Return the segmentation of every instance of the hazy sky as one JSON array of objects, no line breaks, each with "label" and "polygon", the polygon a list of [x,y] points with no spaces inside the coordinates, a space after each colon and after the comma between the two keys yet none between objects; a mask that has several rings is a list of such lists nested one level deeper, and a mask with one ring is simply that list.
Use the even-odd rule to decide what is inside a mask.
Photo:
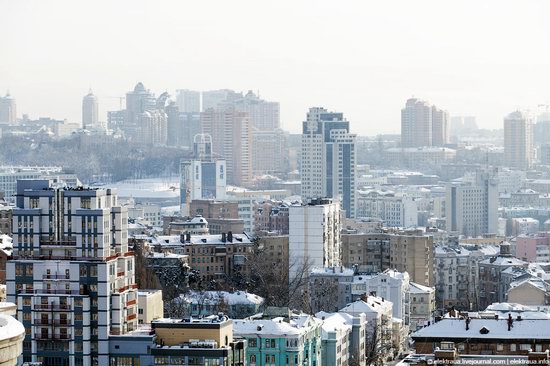
[{"label": "hazy sky", "polygon": [[519,107],[536,111],[539,103],[550,103],[550,1],[447,1],[443,0],[363,1],[239,1],[180,0],[176,1],[48,1],[0,0],[0,94],[9,88],[18,103],[18,114],[27,113],[32,117],[47,116],[81,122],[81,98],[91,86],[100,99],[100,118],[105,121],[107,110],[118,109],[118,100],[110,97],[122,96],[140,80],[155,93],[183,88],[203,90],[223,88],[260,90],[262,98],[281,102],[282,127],[297,132],[309,106],[321,106],[346,113],[354,132],[362,134],[400,131],[400,110],[408,97],[413,96],[428,100],[455,115],[477,115],[480,126],[500,129],[503,116]]}]

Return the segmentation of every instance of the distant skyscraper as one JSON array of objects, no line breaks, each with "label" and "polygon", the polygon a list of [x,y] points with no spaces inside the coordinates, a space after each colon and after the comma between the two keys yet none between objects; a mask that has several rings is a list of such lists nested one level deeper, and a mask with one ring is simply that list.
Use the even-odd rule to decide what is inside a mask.
[{"label": "distant skyscraper", "polygon": [[269,102],[261,99],[251,91],[249,91],[245,96],[234,101],[235,108],[240,111],[247,112],[251,121],[253,128],[260,131],[273,131],[280,127],[280,108],[278,102]]},{"label": "distant skyscraper", "polygon": [[433,105],[432,110],[432,146],[443,146],[449,143],[449,117],[448,112],[440,109]]},{"label": "distant skyscraper", "polygon": [[223,159],[217,159],[213,157],[212,146],[212,136],[205,134],[199,134],[194,137],[193,155],[193,159],[180,162],[180,207],[182,215],[186,216],[190,215],[190,204],[192,200],[209,199],[213,199],[224,200],[226,191],[226,161]]},{"label": "distant skyscraper", "polygon": [[534,144],[538,145],[548,143],[550,142],[550,111],[546,111],[538,115],[536,123],[533,128],[534,133],[533,136]]},{"label": "distant skyscraper", "polygon": [[280,175],[288,172],[289,168],[289,161],[287,141],[287,135],[282,129],[278,129],[271,131],[265,131],[255,130],[253,133],[253,169],[255,177],[265,174],[271,174]]},{"label": "distant skyscraper", "polygon": [[194,136],[198,134],[202,133],[201,114],[199,113],[179,113],[180,124],[183,128],[182,133],[181,140],[179,145],[187,147],[191,149],[193,146]]},{"label": "distant skyscraper", "polygon": [[412,98],[406,101],[406,106],[401,111],[401,147],[411,147],[432,146],[432,106],[428,103],[418,99]]},{"label": "distant skyscraper", "polygon": [[346,212],[346,217],[355,217],[355,204],[356,182],[355,171],[356,167],[355,148],[356,134],[349,134],[349,122],[345,120],[342,113],[328,112],[325,108],[309,108],[307,120],[303,122],[301,164],[302,198],[305,200],[324,197],[337,198]]},{"label": "distant skyscraper", "polygon": [[175,102],[171,101],[164,109],[167,116],[167,146],[180,146],[182,138],[183,132],[183,127],[181,121],[179,117],[179,108]]},{"label": "distant skyscraper", "polygon": [[504,156],[505,164],[510,167],[524,170],[528,170],[531,166],[533,161],[533,149],[532,126],[530,118],[525,114],[519,111],[517,111],[510,114],[504,118]]},{"label": "distant skyscraper", "polygon": [[200,106],[200,92],[186,89],[177,90],[176,102],[180,112],[187,113],[198,113],[201,111]]},{"label": "distant skyscraper", "polygon": [[156,109],[157,105],[157,101],[153,93],[146,89],[140,81],[135,87],[133,91],[128,92],[126,95],[126,116],[124,126],[124,131],[127,135],[127,137],[136,138],[139,132],[137,127],[139,118],[142,113],[148,110]]},{"label": "distant skyscraper", "polygon": [[83,97],[82,108],[82,127],[85,129],[93,128],[98,126],[98,102],[97,97],[93,94],[91,88],[89,93]]},{"label": "distant skyscraper", "polygon": [[12,124],[17,123],[16,106],[16,100],[11,96],[8,91],[5,97],[0,97],[0,123],[8,123]]},{"label": "distant skyscraper", "polygon": [[226,89],[217,90],[207,91],[202,92],[202,111],[206,111],[211,108],[216,108],[220,104],[226,102],[232,102],[240,98],[242,98],[242,94],[236,92],[232,90]]},{"label": "distant skyscraper", "polygon": [[151,110],[147,110],[139,115],[138,114],[137,132],[137,141],[140,143],[150,145],[166,145],[167,139],[167,116],[165,112],[161,110],[153,109]]},{"label": "distant skyscraper", "polygon": [[446,199],[446,229],[463,235],[476,237],[480,235],[489,233],[496,234],[498,230],[498,180],[493,172],[479,170],[471,181],[466,181],[459,184],[450,184],[447,186]]},{"label": "distant skyscraper", "polygon": [[212,136],[212,144],[214,153],[222,157],[226,160],[227,168],[228,181],[236,185],[249,185],[252,179],[252,132],[249,119],[247,113],[237,111],[230,105],[221,105],[216,108],[210,108],[201,113],[201,121],[203,132]]}]

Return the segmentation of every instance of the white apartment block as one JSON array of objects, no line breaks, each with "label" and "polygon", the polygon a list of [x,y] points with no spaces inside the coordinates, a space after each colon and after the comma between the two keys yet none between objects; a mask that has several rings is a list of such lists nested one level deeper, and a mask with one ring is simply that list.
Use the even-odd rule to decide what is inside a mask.
[{"label": "white apartment block", "polygon": [[524,170],[528,170],[532,166],[534,158],[533,141],[533,133],[532,122],[528,115],[519,111],[515,111],[504,118],[504,162],[508,167]]},{"label": "white apartment block", "polygon": [[341,213],[339,203],[328,199],[317,199],[306,205],[294,205],[289,207],[289,279],[293,279],[301,269],[307,266],[308,269],[319,267],[338,267],[341,263],[341,241],[340,237],[341,223]]},{"label": "white apartment block", "polygon": [[109,336],[127,333],[137,328],[137,286],[134,281],[134,255],[128,248],[126,208],[118,206],[116,193],[109,189],[53,188],[47,180],[19,181],[16,207],[13,212],[13,259],[7,263],[7,299],[17,305],[17,317],[25,326],[26,334],[23,346],[23,362],[42,362],[46,365],[88,366],[109,364]]},{"label": "white apartment block", "polygon": [[403,194],[395,194],[394,192],[386,191],[370,190],[372,191],[359,191],[357,201],[357,217],[366,218],[378,218],[384,221],[385,225],[389,227],[416,227],[418,223],[418,204],[416,198]]}]

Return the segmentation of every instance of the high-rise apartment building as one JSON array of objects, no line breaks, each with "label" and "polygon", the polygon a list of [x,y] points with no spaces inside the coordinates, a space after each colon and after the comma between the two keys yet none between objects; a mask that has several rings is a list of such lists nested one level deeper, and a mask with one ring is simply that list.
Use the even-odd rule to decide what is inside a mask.
[{"label": "high-rise apartment building", "polygon": [[435,106],[432,106],[432,146],[444,146],[449,143],[449,116],[448,112],[440,109]]},{"label": "high-rise apartment building", "polygon": [[41,362],[45,365],[109,365],[109,335],[125,334],[137,328],[137,286],[134,281],[134,257],[128,246],[126,209],[118,205],[116,192],[110,189],[54,188],[48,180],[23,180],[18,182],[16,207],[13,211],[13,259],[7,263],[7,299],[17,305],[17,316],[24,325],[26,332],[23,348],[23,361]]},{"label": "high-rise apartment building", "polygon": [[185,160],[180,163],[180,206],[183,216],[190,216],[190,205],[192,200],[213,199],[221,200],[225,198],[227,174],[226,169],[226,161],[222,159],[214,159],[212,152],[212,136],[205,134],[199,134],[195,136],[194,147],[194,156],[192,160]]},{"label": "high-rise apartment building", "polygon": [[305,205],[294,205],[289,207],[289,280],[293,280],[298,275],[303,274],[304,269],[308,273],[311,268],[322,267],[333,267],[341,265],[341,241],[340,237],[341,223],[341,213],[339,203],[328,199],[316,199]]},{"label": "high-rise apartment building", "polygon": [[133,91],[128,92],[126,95],[126,114],[123,128],[128,137],[133,138],[139,138],[139,126],[138,126],[140,115],[146,111],[156,109],[157,101],[153,93],[146,89],[140,81],[135,87]]},{"label": "high-rise apartment building", "polygon": [[401,111],[401,147],[443,146],[449,142],[449,117],[447,112],[429,104],[428,102],[414,98],[407,99],[406,106]]},{"label": "high-rise apartment building", "polygon": [[531,166],[533,162],[533,147],[532,124],[530,118],[524,113],[520,111],[515,111],[504,118],[504,159],[507,166],[523,170],[528,170]]},{"label": "high-rise apartment building", "polygon": [[498,233],[498,182],[493,172],[479,170],[471,180],[456,184],[450,184],[447,186],[446,199],[446,229],[463,235],[476,237],[483,234],[494,233]]},{"label": "high-rise apartment building", "polygon": [[167,141],[167,116],[164,111],[156,109],[148,110],[138,115],[137,128],[137,141],[144,144],[157,145],[166,145]]},{"label": "high-rise apartment building", "polygon": [[356,151],[355,147],[356,135],[349,132],[349,121],[343,118],[343,113],[328,112],[325,108],[311,107],[303,124],[301,162],[302,198],[306,200],[325,197],[338,199],[346,213],[346,217],[355,217],[356,170]]},{"label": "high-rise apartment building", "polygon": [[4,97],[0,97],[0,123],[7,123],[12,124],[17,123],[16,104],[16,100],[11,96],[8,91]]},{"label": "high-rise apartment building", "polygon": [[82,128],[87,129],[99,126],[98,125],[98,101],[96,96],[92,92],[90,88],[89,93],[83,97],[82,108]]},{"label": "high-rise apartment building", "polygon": [[198,113],[201,111],[200,106],[200,93],[201,92],[187,89],[180,89],[176,91],[177,95],[176,96],[176,102],[180,112],[185,113]]},{"label": "high-rise apartment building", "polygon": [[278,102],[271,102],[260,99],[259,97],[250,90],[244,97],[237,99],[233,102],[236,110],[247,112],[254,130],[267,131],[273,131],[280,128],[280,107]]},{"label": "high-rise apartment building", "polygon": [[282,129],[277,129],[272,131],[263,131],[257,130],[253,131],[253,170],[255,176],[260,176],[264,174],[281,175],[286,174],[289,169],[289,162],[287,140],[287,134]]},{"label": "high-rise apartment building", "polygon": [[221,104],[226,102],[230,103],[238,99],[242,98],[242,94],[228,89],[222,89],[220,90],[216,90],[206,91],[202,92],[202,111],[204,112],[211,108],[217,108]]},{"label": "high-rise apartment building", "polygon": [[247,113],[238,111],[229,105],[210,108],[201,114],[201,122],[204,133],[209,134],[212,138],[212,149],[215,154],[225,159],[227,168],[227,179],[230,183],[241,186],[249,185],[252,179],[252,132],[249,119]]},{"label": "high-rise apartment building", "polygon": [[166,123],[167,131],[167,137],[166,144],[169,146],[180,146],[183,134],[183,128],[178,106],[175,102],[171,101],[165,106],[164,110],[166,114],[167,120],[167,125]]}]

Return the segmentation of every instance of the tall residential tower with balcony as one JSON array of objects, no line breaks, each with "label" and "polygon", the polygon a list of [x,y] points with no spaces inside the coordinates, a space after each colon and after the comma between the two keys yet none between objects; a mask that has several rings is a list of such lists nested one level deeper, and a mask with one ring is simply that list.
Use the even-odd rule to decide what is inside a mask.
[{"label": "tall residential tower with balcony", "polygon": [[109,357],[109,336],[127,333],[137,327],[137,286],[134,281],[134,257],[127,244],[127,214],[125,208],[118,206],[116,192],[110,189],[96,189],[55,187],[47,180],[20,180],[17,187],[16,207],[13,211],[13,259],[7,263],[7,299],[17,305],[17,317],[24,325],[26,332],[23,348],[23,361],[42,362],[46,365],[107,365]]}]

